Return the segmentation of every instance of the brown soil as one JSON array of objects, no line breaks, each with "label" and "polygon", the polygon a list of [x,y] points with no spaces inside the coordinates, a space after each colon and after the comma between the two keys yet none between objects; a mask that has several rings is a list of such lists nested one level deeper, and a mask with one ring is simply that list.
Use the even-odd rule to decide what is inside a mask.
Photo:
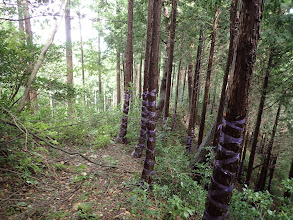
[{"label": "brown soil", "polygon": [[132,190],[135,182],[134,177],[139,177],[142,167],[142,159],[134,159],[130,156],[131,150],[127,146],[121,145],[115,145],[96,150],[92,149],[79,148],[79,146],[72,146],[63,148],[68,151],[84,151],[83,155],[96,163],[103,164],[101,166],[91,163],[81,157],[76,155],[72,156],[62,152],[54,152],[54,156],[49,156],[48,153],[39,153],[44,162],[44,171],[42,174],[30,172],[27,176],[18,171],[12,170],[6,167],[0,169],[1,174],[0,183],[0,219],[88,219],[133,219],[130,213],[131,207],[128,200],[129,194]]}]

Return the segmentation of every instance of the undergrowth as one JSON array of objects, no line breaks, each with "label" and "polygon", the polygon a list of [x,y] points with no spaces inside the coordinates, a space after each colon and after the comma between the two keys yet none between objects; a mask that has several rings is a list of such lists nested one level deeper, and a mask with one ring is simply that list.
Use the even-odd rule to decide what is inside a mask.
[{"label": "undergrowth", "polygon": [[[62,149],[69,146],[84,146],[79,150],[107,148],[113,145],[119,131],[122,115],[120,110],[121,106],[104,111],[98,111],[92,108],[87,109],[79,107],[74,118],[69,121],[66,108],[59,106],[53,114],[49,109],[44,108],[33,115],[28,111],[18,114],[12,110],[9,114],[3,111],[0,115],[0,143],[1,147],[0,166],[2,175],[0,181],[12,183],[7,190],[24,185],[28,186],[37,185],[41,179],[34,176],[52,175],[56,172],[73,172],[72,184],[87,182],[89,177],[82,171],[88,167],[82,164],[77,167],[70,167],[61,158],[56,162],[51,159],[59,157],[59,151],[48,145],[52,145]],[[148,187],[140,187],[140,175],[125,184],[132,189],[131,193],[124,196],[128,198],[128,208],[133,219],[201,219],[204,209],[208,186],[212,172],[213,152],[208,155],[207,164],[198,164],[191,166],[192,156],[186,155],[185,146],[185,126],[178,122],[175,131],[166,130],[162,133],[162,128],[157,128],[155,172],[153,178],[153,190],[149,192]],[[234,190],[228,219],[293,219],[292,199],[274,196],[267,192],[255,192],[245,186],[241,191]],[[129,152],[136,143],[140,126],[140,104],[133,102],[130,107],[127,135]],[[24,203],[14,203],[6,206],[5,210],[7,216],[23,212],[30,207],[30,202]],[[75,210],[80,219],[97,218],[88,204],[80,204]],[[282,182],[282,187],[293,193],[293,180],[286,180]],[[70,214],[68,212],[58,213],[51,212],[51,218],[64,218]],[[15,175],[11,176],[7,170],[13,171]],[[36,138],[33,134],[39,136],[42,140]],[[11,126],[7,121],[14,121]],[[199,183],[194,179],[200,179]]]}]

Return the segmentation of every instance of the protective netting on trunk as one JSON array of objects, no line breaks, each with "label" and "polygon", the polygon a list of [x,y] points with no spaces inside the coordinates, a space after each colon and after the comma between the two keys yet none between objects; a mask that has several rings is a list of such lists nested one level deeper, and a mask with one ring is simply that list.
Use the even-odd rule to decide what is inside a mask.
[{"label": "protective netting on trunk", "polygon": [[[218,128],[220,132],[220,139],[217,150],[221,153],[222,157],[227,159],[219,159],[215,160],[214,167],[217,171],[230,178],[231,182],[235,177],[236,173],[233,173],[226,169],[225,169],[223,165],[227,165],[236,162],[239,158],[240,154],[233,151],[229,150],[224,147],[225,144],[242,144],[242,137],[238,138],[233,137],[223,132],[223,126],[227,126],[242,132],[243,128],[239,127],[245,123],[245,119],[240,120],[236,121],[228,121],[223,118],[223,122]],[[225,218],[229,214],[228,209],[229,205],[219,202],[214,199],[214,196],[225,196],[232,191],[234,187],[234,182],[230,186],[226,186],[218,182],[212,176],[212,183],[219,189],[210,189],[208,193],[208,201],[219,209],[223,210],[224,214],[220,216],[212,216],[206,209],[204,213],[203,219],[212,220],[220,220]]]}]

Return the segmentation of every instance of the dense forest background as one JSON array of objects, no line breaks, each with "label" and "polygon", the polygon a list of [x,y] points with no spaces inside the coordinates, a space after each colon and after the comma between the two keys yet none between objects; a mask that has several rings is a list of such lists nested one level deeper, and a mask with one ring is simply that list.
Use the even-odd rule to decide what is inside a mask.
[{"label": "dense forest background", "polygon": [[293,70],[293,6],[291,1],[285,0],[200,1],[156,0],[95,0],[89,1],[12,0],[0,2],[0,219],[203,219],[293,219],[292,195],[293,191]]}]

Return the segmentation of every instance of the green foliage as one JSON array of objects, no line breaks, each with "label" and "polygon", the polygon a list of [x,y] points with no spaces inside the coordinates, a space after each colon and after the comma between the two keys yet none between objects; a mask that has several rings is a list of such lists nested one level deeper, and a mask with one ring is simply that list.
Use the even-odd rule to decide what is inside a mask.
[{"label": "green foliage", "polygon": [[94,220],[95,219],[99,219],[97,215],[94,212],[93,214],[92,204],[90,203],[77,203],[79,204],[75,204],[73,208],[77,211],[75,214],[76,215],[78,219],[84,219],[88,220],[90,219]]},{"label": "green foliage", "polygon": [[232,199],[232,203],[230,209],[230,215],[231,219],[261,219],[293,219],[292,204],[288,205],[283,203],[280,207],[276,208],[274,204],[274,200],[280,199],[280,201],[283,201],[283,198],[274,198],[268,191],[262,192],[254,192],[252,189],[244,188],[242,192],[234,190]]},{"label": "green foliage", "polygon": [[193,215],[195,210],[195,207],[191,206],[187,203],[184,204],[182,200],[176,195],[172,195],[174,196],[172,198],[168,200],[168,207],[170,211],[168,212],[174,217],[179,217],[183,218],[188,219],[188,217]]},{"label": "green foliage", "polygon": [[270,215],[274,212],[270,210],[270,206],[273,204],[273,200],[271,195],[266,191],[267,192],[255,192],[251,189],[243,188],[243,192],[239,192],[235,190],[233,193],[231,212],[231,215],[235,217],[234,218],[243,219],[262,219],[266,217],[264,216]]},{"label": "green foliage", "polygon": [[[192,215],[201,216],[203,213],[206,195],[207,193],[202,186],[192,179],[193,175],[189,157],[185,153],[185,147],[177,143],[164,142],[160,132],[157,141],[157,151],[154,181],[153,197],[151,197],[145,189],[137,188],[131,193],[135,194],[131,198],[132,207],[140,207],[134,213],[138,216],[147,216],[149,217],[157,213],[156,216],[162,216],[163,219],[171,219],[182,218],[187,219]],[[202,179],[209,179],[208,175]],[[141,209],[145,210],[142,212],[138,211]],[[147,207],[141,207],[145,205],[147,203]]]},{"label": "green foliage", "polygon": [[146,216],[142,219],[147,219],[146,217],[150,218],[153,217],[160,218],[158,217],[162,215],[160,208],[157,207],[159,206],[154,205],[154,203],[151,198],[150,199],[149,193],[147,188],[137,187],[131,192],[131,195],[128,200],[131,202],[131,208],[132,206],[131,213],[132,214],[136,216]]},{"label": "green foliage", "polygon": [[285,191],[288,191],[292,196],[293,192],[293,178],[288,179],[290,178],[283,180],[282,179],[282,184],[284,187]]}]

